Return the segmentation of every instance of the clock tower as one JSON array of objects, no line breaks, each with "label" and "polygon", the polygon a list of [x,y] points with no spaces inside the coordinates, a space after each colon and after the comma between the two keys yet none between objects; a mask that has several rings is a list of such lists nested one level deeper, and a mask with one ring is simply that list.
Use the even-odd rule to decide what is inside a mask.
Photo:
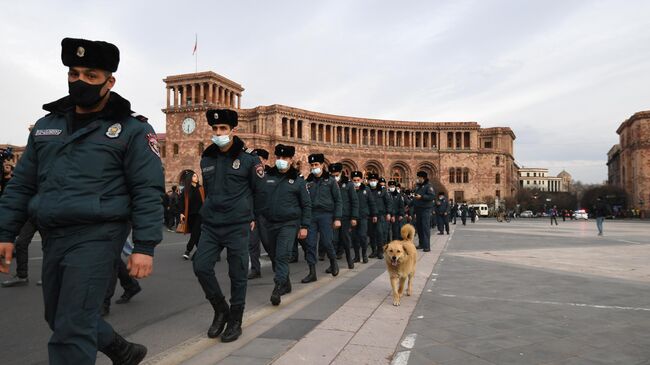
[{"label": "clock tower", "polygon": [[241,85],[213,72],[204,72],[169,76],[163,80],[166,84],[167,99],[166,108],[162,110],[166,115],[166,132],[162,156],[165,169],[165,181],[167,186],[179,184],[182,176],[189,171],[197,172],[200,178],[199,164],[201,153],[210,143],[211,130],[204,113],[209,109],[220,108],[226,108],[238,110],[241,108],[241,97],[244,89]]}]

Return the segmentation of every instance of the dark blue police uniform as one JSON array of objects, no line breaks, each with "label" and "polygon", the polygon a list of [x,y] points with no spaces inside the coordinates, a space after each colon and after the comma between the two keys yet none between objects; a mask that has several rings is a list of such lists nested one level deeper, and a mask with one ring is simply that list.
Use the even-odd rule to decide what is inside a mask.
[{"label": "dark blue police uniform", "polygon": [[[430,239],[431,219],[433,206],[433,202],[435,198],[435,192],[433,187],[425,175],[423,183],[420,184],[416,184],[416,188],[414,192],[416,195],[420,195],[421,199],[413,199],[412,203],[416,217],[416,228],[419,239],[419,247],[426,251],[430,250]],[[423,177],[420,172],[417,176]]]}]

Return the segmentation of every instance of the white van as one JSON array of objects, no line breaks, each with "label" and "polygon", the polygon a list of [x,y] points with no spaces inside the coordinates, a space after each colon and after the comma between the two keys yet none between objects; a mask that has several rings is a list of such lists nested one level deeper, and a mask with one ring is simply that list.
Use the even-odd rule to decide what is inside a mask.
[{"label": "white van", "polygon": [[488,215],[488,205],[486,204],[468,204],[468,207],[474,207],[476,210],[479,216],[483,217],[487,217]]}]

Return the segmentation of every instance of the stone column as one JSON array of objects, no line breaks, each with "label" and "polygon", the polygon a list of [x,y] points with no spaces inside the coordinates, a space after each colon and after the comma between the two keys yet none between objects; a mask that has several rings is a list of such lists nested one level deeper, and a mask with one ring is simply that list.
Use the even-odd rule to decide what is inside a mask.
[{"label": "stone column", "polygon": [[214,85],[210,83],[208,83],[208,95],[207,100],[208,98],[208,103],[212,104],[213,102],[213,87]]},{"label": "stone column", "polygon": [[240,109],[241,109],[241,94],[237,94],[237,108]]},{"label": "stone column", "polygon": [[187,106],[187,85],[183,85],[182,97],[181,104],[183,106]]},{"label": "stone column", "polygon": [[196,84],[192,84],[190,85],[191,89],[191,95],[192,105],[196,105],[196,94],[195,90],[196,88]]},{"label": "stone column", "polygon": [[230,97],[230,103],[231,107],[234,107],[235,105],[235,96],[234,92],[231,92]]},{"label": "stone column", "polygon": [[204,103],[205,98],[204,97],[204,85],[205,84],[201,83],[199,89],[199,101],[202,106]]},{"label": "stone column", "polygon": [[169,109],[170,105],[170,88],[168,85],[166,88],[167,95],[167,99],[166,106],[167,104],[167,109]]},{"label": "stone column", "polygon": [[178,106],[179,93],[179,89],[178,86],[173,86],[174,93],[174,97],[173,104],[176,109]]}]

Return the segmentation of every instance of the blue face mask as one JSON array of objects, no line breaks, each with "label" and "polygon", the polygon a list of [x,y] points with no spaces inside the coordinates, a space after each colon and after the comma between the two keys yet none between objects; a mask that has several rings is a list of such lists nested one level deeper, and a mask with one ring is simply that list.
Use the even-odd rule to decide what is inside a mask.
[{"label": "blue face mask", "polygon": [[369,182],[369,185],[373,188],[377,187],[377,183],[379,182],[376,181],[373,181]]},{"label": "blue face mask", "polygon": [[219,136],[213,135],[211,139],[213,143],[217,145],[219,147],[223,147],[229,144],[230,142],[230,137],[227,133],[226,135],[223,135]]},{"label": "blue face mask", "polygon": [[317,175],[319,175],[321,172],[322,171],[321,168],[315,168],[311,169],[312,174]]},{"label": "blue face mask", "polygon": [[279,170],[283,170],[281,171],[288,169],[289,165],[289,162],[285,160],[277,159],[275,163],[275,164],[278,169]]}]

